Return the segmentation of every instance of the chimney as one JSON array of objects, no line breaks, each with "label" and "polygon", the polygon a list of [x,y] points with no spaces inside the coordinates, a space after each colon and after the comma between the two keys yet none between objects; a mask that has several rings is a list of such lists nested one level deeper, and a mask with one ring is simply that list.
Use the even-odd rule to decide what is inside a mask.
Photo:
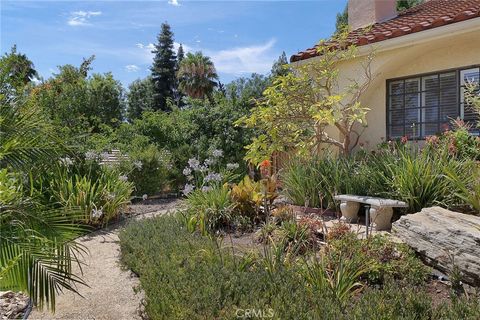
[{"label": "chimney", "polygon": [[348,0],[348,24],[351,31],[359,28],[368,26],[378,22],[386,21],[397,16],[396,4],[397,0]]}]

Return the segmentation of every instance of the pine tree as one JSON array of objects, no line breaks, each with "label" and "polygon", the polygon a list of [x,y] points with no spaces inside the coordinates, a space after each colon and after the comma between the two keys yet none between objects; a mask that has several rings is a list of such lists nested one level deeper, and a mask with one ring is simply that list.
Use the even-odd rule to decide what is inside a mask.
[{"label": "pine tree", "polygon": [[182,45],[181,43],[177,51],[177,59],[175,69],[176,74],[175,89],[174,95],[176,104],[179,108],[183,106],[183,97],[185,96],[179,88],[179,84],[178,73],[180,66],[181,63],[184,58],[184,50]]},{"label": "pine tree", "polygon": [[177,69],[178,71],[178,66],[179,66],[184,57],[184,50],[182,44],[180,44],[177,52]]},{"label": "pine tree", "polygon": [[152,69],[151,67],[152,74],[152,78],[154,89],[154,106],[155,110],[161,110],[166,111],[170,110],[167,101],[170,99],[174,99],[174,94],[176,83],[175,71],[176,63],[176,56],[173,47],[173,34],[168,23],[164,22],[161,27],[161,31],[157,38],[158,43],[155,45],[155,49],[151,52],[155,54]]},{"label": "pine tree", "polygon": [[346,5],[342,13],[337,13],[336,17],[336,21],[335,28],[336,26],[335,34],[338,34],[344,31],[348,28],[348,5]]},{"label": "pine tree", "polygon": [[280,54],[279,58],[274,63],[272,67],[271,72],[272,77],[282,76],[287,74],[291,71],[290,70],[288,66],[288,60],[285,52],[283,51],[281,56]]}]

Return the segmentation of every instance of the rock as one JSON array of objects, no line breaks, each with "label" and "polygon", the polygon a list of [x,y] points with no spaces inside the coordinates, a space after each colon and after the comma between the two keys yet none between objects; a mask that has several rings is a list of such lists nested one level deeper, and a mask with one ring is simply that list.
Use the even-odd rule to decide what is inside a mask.
[{"label": "rock", "polygon": [[476,216],[463,214],[451,211],[439,207],[423,208],[421,212],[404,216],[394,223],[392,227],[392,233],[410,246],[422,256],[427,263],[447,274],[451,274],[455,266],[461,274],[463,281],[475,286],[480,286],[480,217]]},{"label": "rock", "polygon": [[15,295],[16,294],[12,291],[6,291],[4,292],[0,292],[0,298],[6,298],[4,299],[13,298]]},{"label": "rock", "polygon": [[7,319],[13,319],[22,318],[23,313],[27,311],[29,297],[24,294],[20,292],[16,293],[11,291],[5,292],[0,292],[0,320]]}]

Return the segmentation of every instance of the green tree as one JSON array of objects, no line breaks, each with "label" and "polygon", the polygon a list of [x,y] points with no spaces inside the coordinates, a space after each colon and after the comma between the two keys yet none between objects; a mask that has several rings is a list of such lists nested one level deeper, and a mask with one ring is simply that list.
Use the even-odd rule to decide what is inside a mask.
[{"label": "green tree", "polygon": [[[178,77],[176,77],[175,88],[175,100],[176,104],[179,108],[183,106],[183,99],[185,95],[182,92],[179,88],[179,81]],[[177,52],[177,59],[176,63],[175,72],[177,74],[180,68],[180,65],[183,60],[185,56],[184,50],[182,44],[180,44],[178,49]]]},{"label": "green tree", "polygon": [[423,0],[397,0],[397,11],[401,12],[402,11],[406,10],[415,6],[423,3],[425,1]]},{"label": "green tree", "polygon": [[281,55],[279,57],[274,63],[271,70],[271,76],[274,77],[281,76],[285,75],[290,72],[290,69],[288,65],[288,60],[285,52],[283,51]]},{"label": "green tree", "polygon": [[152,78],[154,89],[154,106],[155,110],[169,111],[170,108],[168,103],[169,99],[174,99],[174,93],[176,81],[175,74],[176,58],[173,46],[173,34],[169,24],[165,22],[161,27],[161,31],[157,38],[157,43],[154,50],[151,52],[155,54],[152,69],[151,67],[152,74]]},{"label": "green tree", "polygon": [[348,4],[347,4],[344,9],[342,13],[337,13],[336,17],[335,30],[335,34],[338,34],[344,31],[348,28]]},{"label": "green tree", "polygon": [[59,130],[63,131],[68,136],[74,137],[79,134],[95,132],[101,132],[103,126],[116,127],[123,120],[124,100],[123,90],[121,84],[113,78],[111,73],[93,75],[88,78],[88,73],[93,57],[83,61],[80,67],[69,65],[59,66],[59,72],[33,90],[30,96],[30,102],[39,106],[48,114]]},{"label": "green tree", "polygon": [[33,64],[25,54],[18,53],[15,44],[11,49],[10,53],[5,53],[0,59],[0,81],[2,82],[2,86],[0,94],[16,94],[17,91],[21,92],[26,85],[30,83],[33,79],[38,78],[38,74]]},{"label": "green tree", "polygon": [[[344,9],[342,13],[338,13],[337,12],[335,28],[336,26],[335,34],[338,34],[344,31],[348,28],[348,4],[347,4]],[[396,8],[398,12],[404,11],[417,5],[421,4],[425,1],[423,0],[397,0],[397,3]]]},{"label": "green tree", "polygon": [[127,95],[127,117],[129,121],[139,118],[143,112],[148,111],[154,110],[154,103],[153,96],[154,94],[153,83],[150,76],[142,80],[138,79],[131,83]]},{"label": "green tree", "polygon": [[124,114],[124,91],[120,82],[114,79],[112,73],[98,74],[92,74],[92,77],[88,79],[87,84],[89,109],[94,113],[87,115],[88,118],[93,119],[95,118],[97,123],[91,121],[91,125],[95,126],[99,128],[101,124],[116,127],[122,122]]},{"label": "green tree", "polygon": [[[318,155],[322,150],[325,143],[337,147],[341,154],[348,155],[356,145],[361,134],[357,127],[361,125],[366,126],[366,114],[369,109],[361,104],[360,98],[370,84],[372,77],[370,69],[373,53],[367,55],[362,64],[364,68],[364,75],[357,77],[362,80],[350,80],[346,86],[341,88],[338,85],[339,72],[338,61],[347,60],[356,56],[356,46],[351,46],[345,50],[338,50],[325,42],[321,42],[319,48],[319,59],[310,63],[297,67],[295,71],[284,76],[278,77],[270,87],[265,90],[264,97],[252,111],[251,115],[243,118],[236,123],[252,128],[256,128],[260,133],[247,148],[247,158],[252,162],[257,163],[269,157],[275,152],[289,151],[293,150],[300,154]],[[340,133],[339,137],[329,134],[328,127],[334,127]],[[344,41],[345,37],[338,37],[335,41],[340,42]]]},{"label": "green tree", "polygon": [[200,51],[195,53],[187,53],[186,57],[181,61],[180,68],[177,74],[179,81],[179,86],[180,90],[192,98],[196,98],[203,99],[207,97],[211,100],[211,95],[213,90],[217,85],[218,76],[213,63],[208,56],[204,56]]}]

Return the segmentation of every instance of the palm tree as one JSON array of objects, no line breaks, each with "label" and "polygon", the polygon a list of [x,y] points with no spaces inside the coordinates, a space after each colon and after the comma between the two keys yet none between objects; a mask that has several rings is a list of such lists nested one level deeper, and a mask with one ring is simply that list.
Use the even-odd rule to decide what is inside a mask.
[{"label": "palm tree", "polygon": [[24,291],[29,295],[34,305],[42,308],[46,303],[50,309],[55,310],[55,295],[62,289],[76,291],[75,284],[83,284],[82,279],[72,273],[72,263],[80,263],[80,257],[86,252],[72,240],[87,231],[74,222],[76,218],[75,214],[43,205],[35,199],[35,193],[31,183],[25,184],[24,180],[31,180],[32,167],[57,161],[60,153],[64,151],[59,142],[51,132],[38,111],[31,108],[26,108],[24,104],[0,94],[0,290]]},{"label": "palm tree", "polygon": [[195,53],[187,53],[183,60],[181,61],[179,70],[177,74],[177,77],[179,81],[179,87],[182,92],[193,98],[203,99],[206,97],[212,101],[211,93],[217,85],[218,76],[213,63],[208,56],[204,56],[200,51]]}]

